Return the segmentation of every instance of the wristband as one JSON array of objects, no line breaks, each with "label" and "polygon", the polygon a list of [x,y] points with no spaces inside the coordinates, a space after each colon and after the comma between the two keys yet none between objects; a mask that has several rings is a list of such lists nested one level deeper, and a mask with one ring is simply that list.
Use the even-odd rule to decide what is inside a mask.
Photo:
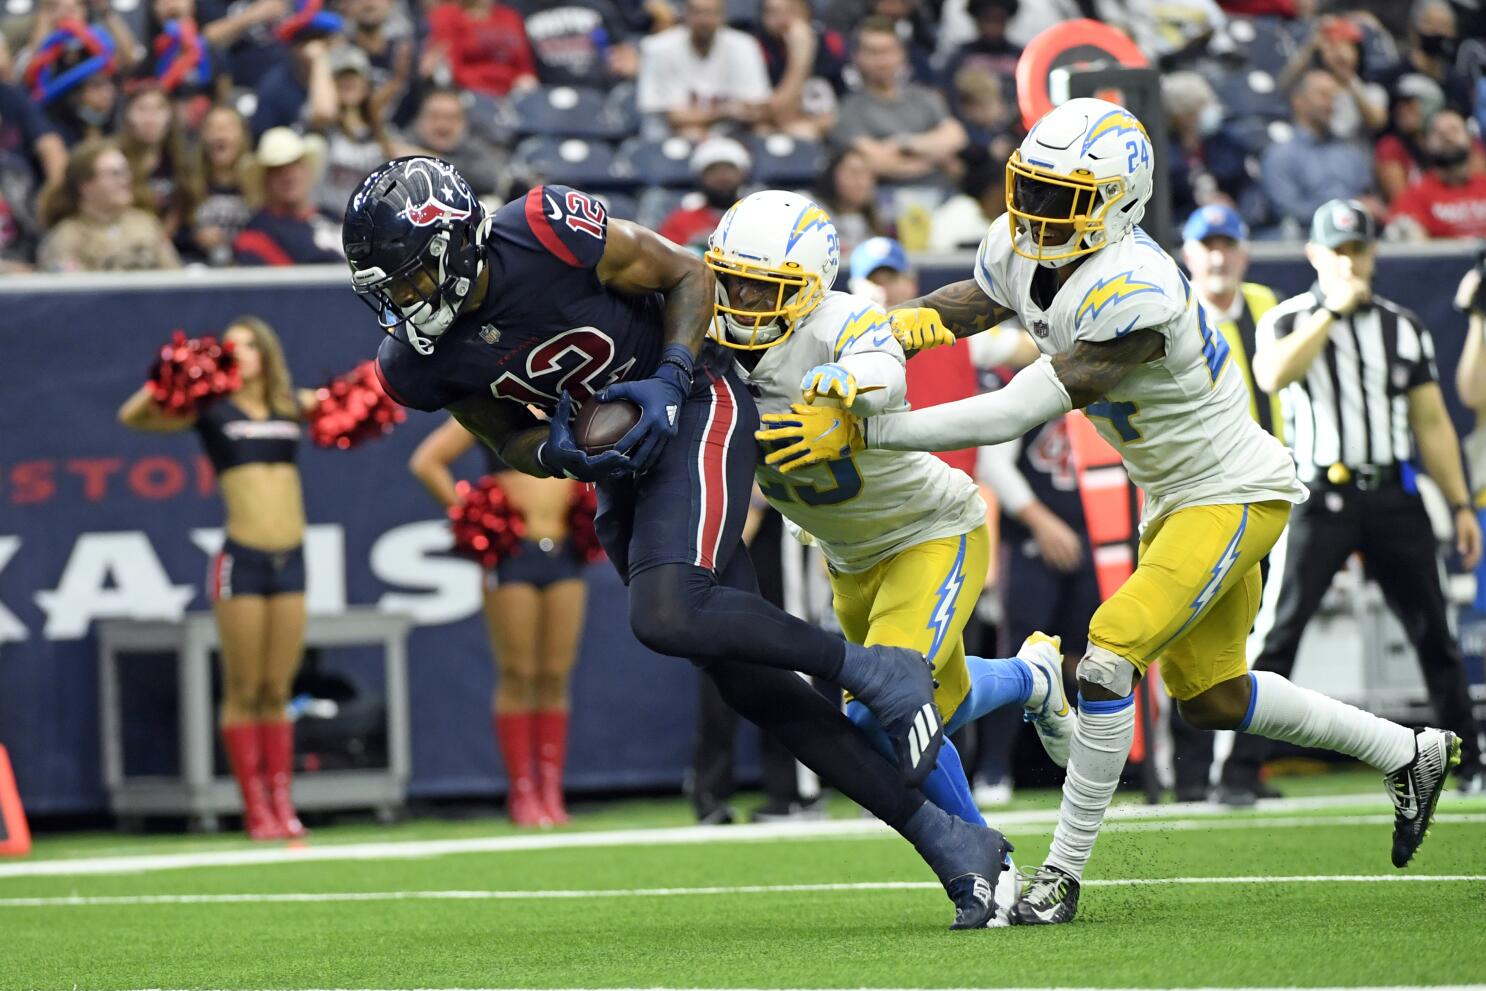
[{"label": "wristband", "polygon": [[1452,503],[1450,507],[1453,513],[1457,513],[1467,511],[1474,513],[1475,510],[1472,504],[1468,502],[1461,502],[1457,503]]}]

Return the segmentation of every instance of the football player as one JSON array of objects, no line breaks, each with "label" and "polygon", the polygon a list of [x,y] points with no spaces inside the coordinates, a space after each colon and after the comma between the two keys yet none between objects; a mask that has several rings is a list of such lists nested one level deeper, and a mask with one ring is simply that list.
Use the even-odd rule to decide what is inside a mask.
[{"label": "football player", "polygon": [[[348,203],[343,236],[354,288],[387,332],[376,358],[378,372],[390,395],[417,410],[447,409],[513,469],[537,476],[565,475],[598,485],[597,530],[607,553],[630,588],[630,623],[640,642],[660,653],[689,658],[709,674],[731,706],[786,744],[804,764],[908,838],[940,877],[957,909],[957,927],[985,926],[990,910],[976,894],[997,880],[1008,844],[997,831],[965,823],[928,803],[843,715],[792,671],[836,681],[858,696],[882,720],[909,781],[915,785],[932,770],[943,735],[925,657],[908,649],[851,645],[768,604],[759,594],[741,537],[756,457],[757,410],[724,349],[704,343],[714,307],[714,278],[700,258],[629,222],[610,219],[600,201],[569,187],[542,184],[488,216],[456,169],[432,157],[393,160],[366,177]],[[572,409],[595,395],[599,401],[626,399],[640,407],[640,421],[612,450],[590,456],[573,440]]]},{"label": "football player", "polygon": [[861,422],[845,411],[807,409],[781,418],[791,444],[776,455],[788,473],[859,450],[947,450],[1004,442],[1072,409],[1083,408],[1122,456],[1131,478],[1146,494],[1138,566],[1129,580],[1096,611],[1078,670],[1080,706],[1052,849],[1012,912],[1014,924],[1065,923],[1075,918],[1081,878],[1133,738],[1133,685],[1159,657],[1163,680],[1188,722],[1207,729],[1236,729],[1300,745],[1338,750],[1381,769],[1395,810],[1393,864],[1405,866],[1424,838],[1449,767],[1459,762],[1460,739],[1438,728],[1414,731],[1296,685],[1273,673],[1248,671],[1244,644],[1259,605],[1259,562],[1282,533],[1292,505],[1306,498],[1288,452],[1250,417],[1244,381],[1233,372],[1227,347],[1170,256],[1137,226],[1151,194],[1154,150],[1143,125],[1122,106],[1083,97],[1054,108],[1036,123],[1007,165],[1007,221],[994,223],[980,247],[973,277],[909,302],[895,318],[912,348],[969,336],[1014,315],[1033,335],[1044,355],[999,391],[923,410],[883,414]]},{"label": "football player", "polygon": [[[1055,763],[1065,765],[1074,719],[1064,693],[1057,641],[1042,635],[1030,637],[1016,658],[966,658],[961,634],[984,585],[991,547],[985,505],[973,480],[930,454],[865,450],[785,475],[764,459],[755,477],[765,497],[826,556],[836,615],[848,640],[908,647],[928,656],[937,682],[936,702],[947,721],[947,734],[1004,704],[1022,705]],[[782,413],[802,400],[848,410],[861,417],[906,407],[905,356],[883,308],[865,297],[830,290],[840,264],[838,237],[830,218],[816,203],[796,193],[766,189],[732,205],[710,237],[704,260],[717,277],[718,305],[711,336],[734,352],[743,377],[763,413]],[[932,801],[968,822],[983,822],[952,743],[946,742],[923,789]],[[885,752],[892,753],[870,709],[853,699],[847,713]],[[758,439],[767,452],[775,434],[764,430]]]}]

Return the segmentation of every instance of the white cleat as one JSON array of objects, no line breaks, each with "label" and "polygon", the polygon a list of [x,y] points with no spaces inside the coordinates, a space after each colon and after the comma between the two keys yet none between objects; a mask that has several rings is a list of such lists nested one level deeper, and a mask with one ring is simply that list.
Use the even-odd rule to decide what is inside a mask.
[{"label": "white cleat", "polygon": [[1072,739],[1076,723],[1076,716],[1069,704],[1064,687],[1062,669],[1061,637],[1035,632],[1026,639],[1016,654],[1019,658],[1042,673],[1047,679],[1048,691],[1039,706],[1024,708],[1024,720],[1033,724],[1050,759],[1060,768],[1066,768]]}]

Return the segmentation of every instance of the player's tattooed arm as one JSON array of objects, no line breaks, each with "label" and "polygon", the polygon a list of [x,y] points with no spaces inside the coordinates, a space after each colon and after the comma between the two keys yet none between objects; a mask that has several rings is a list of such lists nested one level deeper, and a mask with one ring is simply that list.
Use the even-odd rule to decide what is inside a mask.
[{"label": "player's tattooed arm", "polygon": [[1053,369],[1069,396],[1073,408],[1082,408],[1102,398],[1138,366],[1164,355],[1164,339],[1158,330],[1141,329],[1110,341],[1077,341],[1069,351],[1052,357]]},{"label": "player's tattooed arm", "polygon": [[551,473],[537,461],[536,450],[549,436],[549,429],[525,407],[511,401],[498,399],[489,394],[477,393],[450,405],[448,409],[455,419],[513,469],[537,477],[548,477]]},{"label": "player's tattooed arm", "polygon": [[938,312],[944,325],[959,340],[982,332],[1014,316],[1014,311],[990,299],[973,278],[948,285],[925,295],[894,306],[893,310],[920,307],[931,307]]},{"label": "player's tattooed arm", "polygon": [[598,277],[609,288],[623,293],[639,295],[660,291],[665,297],[664,336],[663,345],[678,344],[686,346],[694,355],[699,351],[712,320],[715,298],[714,276],[702,260],[693,253],[632,222],[610,218],[604,253],[597,267]]}]

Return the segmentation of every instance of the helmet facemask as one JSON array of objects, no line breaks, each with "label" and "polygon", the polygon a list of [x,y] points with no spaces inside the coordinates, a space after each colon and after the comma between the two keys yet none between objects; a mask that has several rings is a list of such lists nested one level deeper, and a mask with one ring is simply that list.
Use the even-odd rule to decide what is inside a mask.
[{"label": "helmet facemask", "polygon": [[778,268],[723,257],[717,250],[708,250],[705,262],[717,277],[716,300],[712,337],[726,347],[749,351],[766,349],[782,343],[792,332],[797,322],[818,306],[824,295],[820,274],[805,271],[791,261]]},{"label": "helmet facemask", "polygon": [[[1022,159],[1019,151],[1014,151],[1006,167],[1006,198],[1008,222],[1011,226],[1013,251],[1050,268],[1061,267],[1074,259],[1098,250],[1108,243],[1105,219],[1110,210],[1126,198],[1127,183],[1123,177],[1099,179],[1082,169],[1069,176],[1029,164]],[[1062,228],[1069,234],[1063,240],[1050,242],[1049,237],[1056,237]]]},{"label": "helmet facemask", "polygon": [[390,334],[401,324],[405,326],[409,342],[421,354],[430,355],[436,341],[455,321],[464,302],[474,287],[483,266],[481,246],[490,223],[487,217],[475,228],[473,237],[465,236],[472,226],[466,220],[448,223],[427,243],[426,248],[389,274],[378,268],[353,269],[352,280],[354,291],[376,313],[379,324]]}]

